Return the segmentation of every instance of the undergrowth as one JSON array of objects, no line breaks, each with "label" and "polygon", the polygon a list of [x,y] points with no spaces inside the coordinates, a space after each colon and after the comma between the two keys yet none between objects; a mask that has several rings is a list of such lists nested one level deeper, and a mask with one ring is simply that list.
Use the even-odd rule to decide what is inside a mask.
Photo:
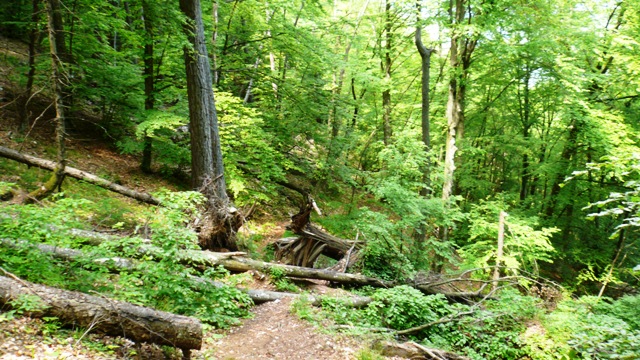
[{"label": "undergrowth", "polygon": [[[122,231],[126,229],[131,235],[91,245],[92,240],[68,235],[71,228],[86,229],[96,224],[105,225],[104,212],[117,202],[98,202],[59,195],[41,204],[18,206],[3,206],[0,218],[0,237],[7,241],[0,248],[0,267],[26,280],[60,288],[85,292],[97,292],[105,296],[180,314],[195,316],[207,323],[220,327],[225,327],[238,322],[239,318],[248,316],[248,309],[252,303],[246,294],[232,287],[217,287],[210,283],[192,280],[197,271],[179,264],[177,254],[180,250],[197,248],[196,234],[187,226],[188,215],[196,211],[201,195],[194,193],[156,193],[168,205],[163,207],[141,207],[134,211],[111,212],[110,222],[113,228]],[[56,258],[39,250],[36,246],[41,243],[63,248],[82,249],[84,256],[74,258],[70,261]],[[152,256],[139,254],[137,249],[147,241],[140,236],[143,232],[151,236],[151,244],[162,250]],[[108,260],[116,257],[137,258],[132,267],[120,268]],[[212,279],[224,277],[229,274],[223,269],[215,268],[204,272],[203,277]]]}]

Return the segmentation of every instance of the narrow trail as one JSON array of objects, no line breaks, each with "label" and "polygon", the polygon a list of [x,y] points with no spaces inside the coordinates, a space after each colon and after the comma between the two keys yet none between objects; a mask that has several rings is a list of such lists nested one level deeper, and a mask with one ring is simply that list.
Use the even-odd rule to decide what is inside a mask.
[{"label": "narrow trail", "polygon": [[253,311],[254,317],[244,321],[242,325],[228,330],[224,337],[206,344],[203,350],[193,354],[195,358],[213,356],[214,359],[225,360],[272,359],[287,360],[300,360],[317,359],[336,360],[353,359],[358,349],[363,344],[359,344],[353,339],[340,336],[331,336],[322,333],[311,325],[299,319],[290,312],[291,299],[263,304],[255,307]]}]

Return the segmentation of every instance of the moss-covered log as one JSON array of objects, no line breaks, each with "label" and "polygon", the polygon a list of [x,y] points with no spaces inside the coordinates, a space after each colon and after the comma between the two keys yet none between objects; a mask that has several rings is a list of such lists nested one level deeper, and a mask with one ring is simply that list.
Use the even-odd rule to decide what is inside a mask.
[{"label": "moss-covered log", "polygon": [[43,306],[31,310],[26,314],[32,317],[56,317],[63,323],[90,329],[94,331],[114,336],[122,336],[137,342],[143,342],[174,346],[185,350],[194,349],[200,349],[202,344],[202,325],[198,319],[159,311],[150,308],[139,306],[124,302],[40,285],[3,276],[0,276],[0,302],[8,307],[12,303],[19,303],[24,296],[36,296],[40,298]]}]

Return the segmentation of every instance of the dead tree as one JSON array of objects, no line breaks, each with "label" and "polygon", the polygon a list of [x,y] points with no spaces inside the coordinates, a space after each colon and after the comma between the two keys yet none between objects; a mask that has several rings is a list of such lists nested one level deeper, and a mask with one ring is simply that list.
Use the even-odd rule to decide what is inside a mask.
[{"label": "dead tree", "polygon": [[[303,267],[312,267],[320,255],[324,255],[331,258],[338,260],[348,257],[352,260],[356,260],[356,256],[352,257],[352,253],[357,251],[362,247],[362,243],[356,241],[343,239],[332,235],[311,223],[310,218],[311,213],[315,211],[321,215],[321,212],[314,200],[308,192],[300,187],[287,181],[279,181],[278,184],[284,187],[299,193],[302,197],[302,201],[300,204],[300,211],[291,217],[291,224],[286,227],[295,233],[298,237],[280,239],[275,243],[276,249],[276,258],[288,264]],[[345,270],[350,264],[345,264]]]}]

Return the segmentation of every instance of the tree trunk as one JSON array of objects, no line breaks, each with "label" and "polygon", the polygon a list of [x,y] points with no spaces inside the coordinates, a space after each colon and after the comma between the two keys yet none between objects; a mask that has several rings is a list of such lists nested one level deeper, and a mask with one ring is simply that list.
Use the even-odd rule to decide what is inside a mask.
[{"label": "tree trunk", "polygon": [[[530,97],[530,90],[529,86],[531,71],[527,63],[525,67],[524,85],[521,116],[523,127],[523,139],[527,145],[530,137],[531,120]],[[521,185],[520,194],[520,201],[524,201],[528,192],[530,177],[531,177],[529,156],[526,149],[522,159]]]},{"label": "tree trunk", "polygon": [[189,20],[184,27],[191,46],[184,49],[185,65],[186,69],[190,122],[192,162],[192,186],[196,189],[204,189],[205,194],[218,200],[227,201],[226,186],[224,176],[224,169],[219,136],[218,121],[215,106],[210,67],[206,47],[200,2],[199,0],[180,0],[180,8]]},{"label": "tree trunk", "polygon": [[[160,201],[147,193],[141,193],[96,176],[92,174],[69,166],[65,166],[64,170],[64,175],[93,184],[131,198],[153,205],[161,205]],[[0,157],[4,157],[10,159],[32,166],[52,171],[56,171],[58,164],[55,162],[23,154],[11,149],[0,146]]]},{"label": "tree trunk", "polygon": [[10,305],[12,301],[18,301],[25,296],[37,296],[42,302],[44,308],[31,310],[26,314],[32,317],[56,317],[63,323],[90,329],[94,331],[114,336],[122,336],[137,342],[145,342],[172,346],[186,350],[193,349],[200,349],[202,342],[202,325],[198,319],[159,311],[146,307],[77,292],[62,290],[6,277],[0,275],[0,301],[5,305]]},{"label": "tree trunk", "polygon": [[470,360],[470,358],[446,351],[431,348],[427,348],[414,342],[397,343],[386,341],[380,344],[382,355],[390,357],[401,357],[411,359],[447,360]]},{"label": "tree trunk", "polygon": [[208,210],[199,234],[200,246],[205,249],[225,248],[233,251],[238,249],[235,240],[235,234],[242,224],[243,218],[239,211],[230,211],[229,200],[227,195],[217,116],[212,85],[211,71],[206,47],[200,2],[199,0],[180,0],[180,8],[187,17],[188,21],[185,25],[185,30],[191,46],[184,49],[190,120],[192,176],[192,187],[202,192],[208,197]]},{"label": "tree trunk", "polygon": [[[92,256],[84,251],[45,244],[32,245],[29,241],[0,239],[0,245],[12,248],[36,247],[40,251],[55,258],[67,261],[75,261],[88,258]],[[204,264],[212,267],[227,266],[219,262],[229,258],[231,253],[214,253],[205,251],[200,254],[196,251],[179,254],[181,262],[189,266],[197,266]],[[246,293],[252,300],[256,304],[298,296],[294,294],[262,290],[238,288],[242,292]],[[93,263],[104,266],[111,272],[129,271],[135,268],[136,264],[134,260],[117,257],[93,259]],[[238,264],[231,264],[228,270],[240,272],[251,270],[267,270],[271,269],[270,265],[277,266],[283,266],[279,264],[273,264],[257,262],[256,268],[248,267],[246,263]],[[73,229],[72,235],[82,237],[92,237],[98,243],[109,240],[109,236],[102,236],[98,233],[83,230]],[[194,286],[205,284],[219,288],[229,286],[222,283],[206,278],[194,276],[188,278]],[[373,300],[367,297],[353,296],[342,300],[355,307],[364,306]],[[162,253],[162,250],[149,246],[145,246],[137,250],[140,255],[150,255]],[[307,299],[313,304],[319,306],[323,300],[318,297],[308,296]],[[309,276],[297,276],[299,278],[326,280],[330,279],[315,277],[313,273],[308,273]],[[332,279],[344,281],[349,279],[341,272],[338,277]],[[296,276],[288,273],[298,273],[294,270],[290,271],[285,270],[288,276],[295,278]],[[369,284],[377,283],[374,278]]]},{"label": "tree trunk", "polygon": [[452,74],[449,84],[447,108],[447,130],[446,147],[444,165],[444,178],[442,199],[448,201],[453,191],[455,164],[455,156],[458,143],[462,138],[464,131],[466,82],[472,54],[475,48],[478,39],[472,39],[467,36],[463,36],[457,27],[467,22],[471,22],[471,14],[468,14],[469,19],[466,19],[466,9],[468,5],[467,0],[456,0],[450,2],[449,14],[452,27],[451,45],[449,62],[452,68]]},{"label": "tree trunk", "polygon": [[[143,16],[143,21],[146,39],[144,47],[144,56],[143,54],[144,64],[143,74],[144,80],[145,110],[154,110],[155,100],[154,54],[154,37],[153,24],[151,18],[151,13],[149,7],[148,0],[142,0]],[[153,139],[147,134],[144,135],[144,144],[142,158],[140,167],[143,172],[147,173],[151,173],[152,155]]]},{"label": "tree trunk", "polygon": [[276,257],[281,260],[286,259],[287,263],[304,267],[312,267],[317,259],[321,254],[337,260],[341,259],[351,250],[358,250],[362,247],[362,243],[355,241],[339,238],[327,233],[310,223],[310,215],[314,208],[314,201],[303,190],[299,189],[295,191],[301,191],[306,200],[299,213],[291,217],[291,223],[287,228],[300,237],[296,238],[283,239],[277,242]]},{"label": "tree trunk", "polygon": [[40,11],[39,6],[40,0],[32,0],[31,28],[29,32],[28,61],[28,66],[29,70],[27,76],[27,82],[25,87],[25,91],[21,95],[17,102],[20,121],[20,126],[19,130],[21,133],[25,133],[30,123],[28,104],[32,94],[35,71],[36,46],[40,41],[38,25]]},{"label": "tree trunk", "polygon": [[385,0],[385,30],[386,38],[385,47],[383,68],[385,81],[384,88],[382,95],[382,100],[384,112],[383,115],[383,141],[385,146],[389,145],[392,134],[391,119],[391,70],[392,62],[390,54],[392,49],[391,41],[392,41],[391,5],[390,0]]},{"label": "tree trunk", "polygon": [[[429,86],[430,80],[430,64],[432,52],[435,51],[431,48],[427,48],[423,43],[422,38],[421,24],[418,24],[415,35],[415,43],[421,58],[421,93],[422,97],[421,106],[421,120],[422,140],[427,154],[430,150],[430,120],[429,116],[430,106],[430,90]],[[430,168],[430,164],[429,162],[424,170],[423,168],[423,181],[425,185],[421,190],[421,195],[426,196],[430,193],[429,186],[430,188],[429,174]],[[417,4],[418,21],[420,21],[421,6],[419,1]]]},{"label": "tree trunk", "polygon": [[65,176],[66,157],[65,152],[65,110],[63,102],[64,89],[66,86],[63,74],[65,74],[60,56],[63,52],[58,51],[58,42],[62,42],[62,46],[64,42],[62,23],[57,21],[60,12],[58,0],[46,0],[46,10],[48,22],[48,30],[50,45],[50,53],[52,60],[51,80],[53,84],[54,101],[56,113],[55,121],[56,125],[57,161],[53,173],[47,182],[38,189],[30,193],[24,202],[31,202],[35,200],[40,200],[50,195],[56,188],[60,189]]}]

